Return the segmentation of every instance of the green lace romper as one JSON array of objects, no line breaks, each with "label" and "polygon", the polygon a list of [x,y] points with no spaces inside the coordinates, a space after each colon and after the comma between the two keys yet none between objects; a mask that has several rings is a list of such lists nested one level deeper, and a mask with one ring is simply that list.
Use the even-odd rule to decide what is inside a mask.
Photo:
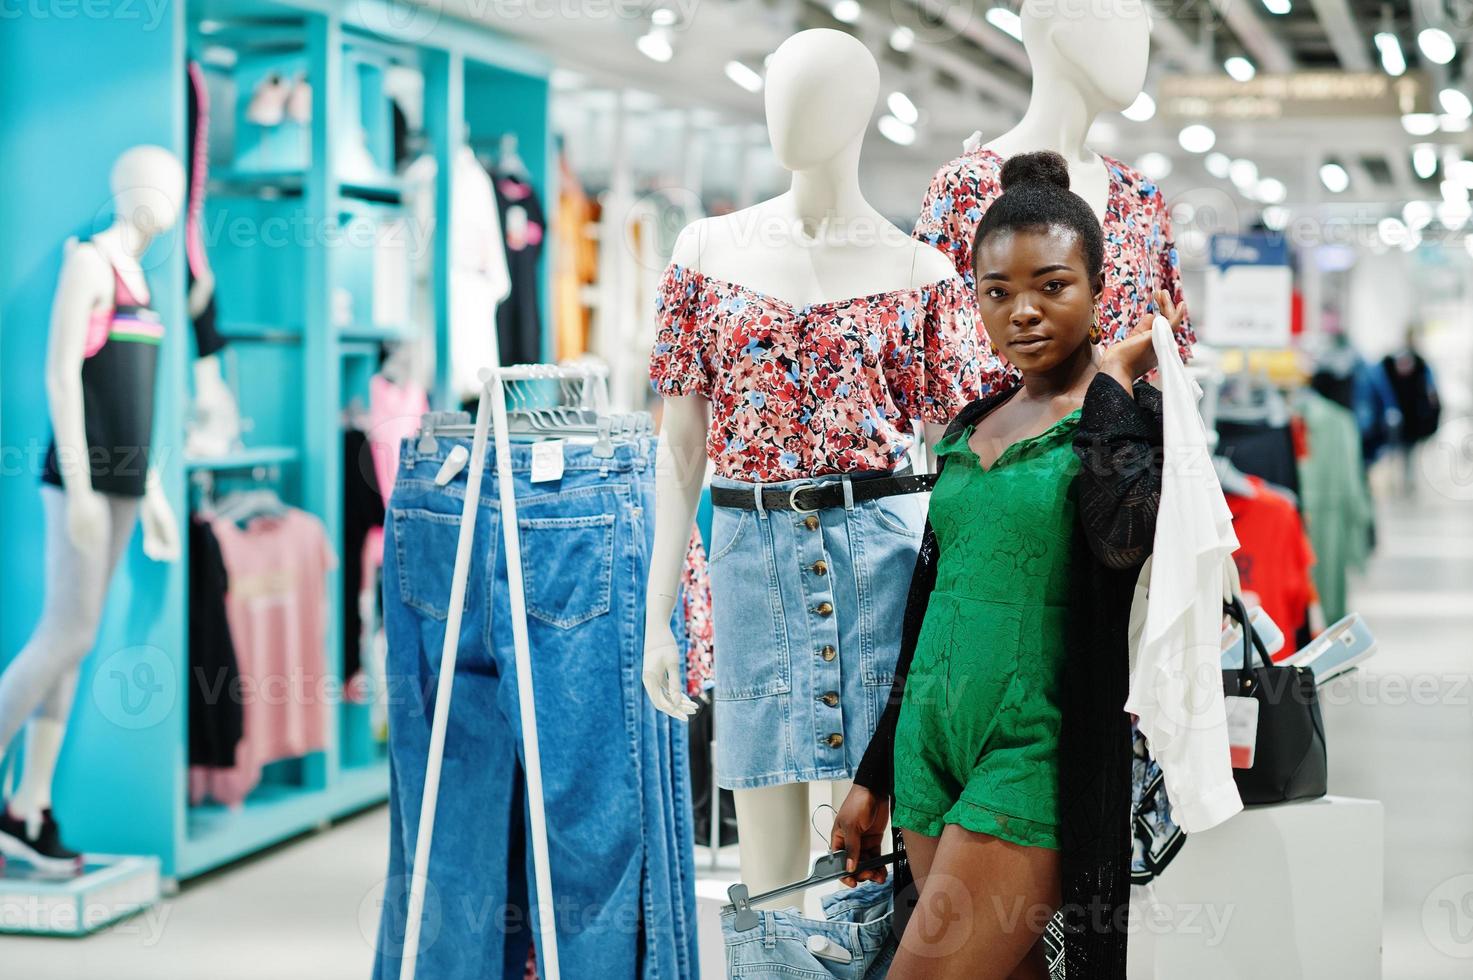
[{"label": "green lace romper", "polygon": [[1009,446],[988,470],[968,446],[972,425],[945,438],[935,451],[947,461],[931,497],[929,517],[939,548],[936,584],[926,609],[900,711],[895,742],[895,825],[934,838],[948,822],[1021,845],[1058,849],[1060,685],[1071,584],[1069,559],[1076,510],[1069,490],[1080,465],[1071,443],[1080,415],[1076,410],[1042,433]]}]

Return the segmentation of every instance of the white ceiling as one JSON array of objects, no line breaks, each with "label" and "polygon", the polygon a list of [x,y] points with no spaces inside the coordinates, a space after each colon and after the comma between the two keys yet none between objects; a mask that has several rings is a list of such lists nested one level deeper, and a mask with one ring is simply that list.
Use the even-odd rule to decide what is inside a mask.
[{"label": "white ceiling", "polygon": [[[665,0],[681,21],[672,33],[674,56],[665,64],[654,62],[636,50],[635,40],[648,29],[651,5],[639,0],[446,0],[446,12],[490,24],[543,50],[575,76],[560,73],[559,80],[582,91],[563,91],[558,98],[558,121],[568,132],[571,152],[592,168],[609,152],[616,91],[626,91],[628,157],[676,181],[698,151],[704,159],[705,189],[766,195],[782,187],[786,178],[765,152],[761,95],[747,92],[725,78],[724,65],[737,58],[760,69],[761,58],[795,30],[816,26],[842,27],[864,40],[881,62],[885,91],[903,89],[924,113],[915,145],[898,147],[871,129],[863,165],[864,188],[875,204],[898,219],[913,215],[930,176],[973,130],[1001,133],[1019,116],[1028,96],[1027,62],[1019,43],[983,19],[988,2],[947,6],[947,26],[921,34],[909,56],[893,52],[886,40],[897,23],[919,25],[916,6],[936,0],[861,0],[859,22],[846,26],[834,20],[826,0]],[[1216,73],[1227,55],[1247,56],[1261,71],[1335,68],[1380,70],[1372,35],[1383,28],[1398,34],[1412,70],[1429,70],[1435,87],[1460,84],[1462,58],[1445,67],[1419,58],[1415,36],[1426,22],[1422,4],[1383,5],[1377,0],[1294,0],[1290,14],[1275,17],[1257,0],[1184,0],[1154,19],[1150,92],[1167,73]],[[1218,150],[1255,161],[1261,174],[1284,181],[1291,207],[1362,211],[1371,222],[1411,199],[1440,200],[1438,180],[1418,180],[1409,162],[1413,140],[1394,117],[1216,124]],[[1161,181],[1169,196],[1217,201],[1251,222],[1260,207],[1203,168],[1203,157],[1182,151],[1177,142],[1178,123],[1158,117],[1140,124],[1112,114],[1097,125],[1091,145],[1133,164],[1148,150],[1168,155],[1173,171]],[[1331,159],[1344,163],[1352,181],[1344,193],[1332,196],[1317,179],[1320,164]],[[1438,133],[1426,140],[1469,153],[1473,134]]]}]

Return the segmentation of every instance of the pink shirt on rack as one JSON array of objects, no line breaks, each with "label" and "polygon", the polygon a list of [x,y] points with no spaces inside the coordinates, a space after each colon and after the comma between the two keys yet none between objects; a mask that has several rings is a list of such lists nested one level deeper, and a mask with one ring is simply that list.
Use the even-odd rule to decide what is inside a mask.
[{"label": "pink shirt on rack", "polygon": [[229,579],[225,606],[239,667],[243,705],[243,737],[236,754],[236,765],[228,769],[190,767],[190,798],[196,806],[208,797],[224,805],[240,805],[259,783],[263,766],[280,760],[300,757],[327,748],[329,705],[336,702],[325,655],[328,616],[326,574],[337,564],[321,521],[305,511],[289,508],[282,515],[256,518],[244,529],[223,518],[211,521]]},{"label": "pink shirt on rack", "polygon": [[378,488],[387,505],[392,492],[397,472],[401,440],[418,431],[421,416],[429,410],[427,395],[423,388],[412,382],[400,386],[380,375],[374,375],[370,380],[370,429],[368,436]]}]

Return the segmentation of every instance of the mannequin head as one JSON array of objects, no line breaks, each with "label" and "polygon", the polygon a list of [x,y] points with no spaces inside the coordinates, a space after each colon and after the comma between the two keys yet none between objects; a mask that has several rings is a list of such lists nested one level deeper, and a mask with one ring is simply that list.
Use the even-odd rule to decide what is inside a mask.
[{"label": "mannequin head", "polygon": [[168,230],[177,222],[183,205],[185,189],[185,175],[182,165],[174,155],[162,147],[145,145],[131,148],[119,156],[111,171],[110,186],[115,213],[115,221],[127,223],[143,233],[146,239]]},{"label": "mannequin head", "polygon": [[1144,0],[1025,0],[1020,11],[1023,41],[1035,77],[1063,80],[1078,90],[1093,113],[1124,110],[1136,99],[1143,87],[1148,64],[1150,27],[1149,12]]},{"label": "mannequin head", "polygon": [[851,146],[858,148],[875,107],[879,92],[879,70],[874,58],[862,42],[844,32],[828,29],[802,30],[784,41],[769,59],[766,72],[765,105],[770,141],[777,160],[789,171],[802,171],[827,162]]}]

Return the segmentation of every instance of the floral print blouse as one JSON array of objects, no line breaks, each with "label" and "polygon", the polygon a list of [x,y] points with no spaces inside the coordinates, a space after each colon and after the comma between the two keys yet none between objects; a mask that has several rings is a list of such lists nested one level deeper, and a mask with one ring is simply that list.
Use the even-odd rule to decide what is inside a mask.
[{"label": "floral print blouse", "polygon": [[712,416],[706,450],[721,477],[753,482],[777,482],[833,473],[896,469],[910,450],[912,420],[943,423],[981,393],[977,355],[979,328],[975,296],[957,276],[916,287],[800,307],[752,289],[672,263],[664,274],[657,295],[658,334],[650,359],[651,384],[661,396],[701,394],[711,401]]},{"label": "floral print blouse", "polygon": [[[1178,255],[1171,233],[1169,212],[1158,186],[1139,172],[1111,158],[1100,155],[1110,174],[1107,207],[1102,223],[1104,235],[1104,269],[1100,316],[1105,346],[1123,338],[1143,314],[1154,310],[1153,295],[1156,289],[1166,289],[1177,304],[1183,302]],[[974,136],[963,154],[939,168],[924,199],[914,236],[948,254],[970,289],[975,288],[972,247],[975,231],[987,207],[1002,193],[1000,175],[1004,159]],[[996,389],[1011,369],[992,352],[990,342],[985,353],[996,372],[988,373],[988,389]],[[1196,338],[1190,321],[1185,319],[1175,335],[1185,360]]]}]

